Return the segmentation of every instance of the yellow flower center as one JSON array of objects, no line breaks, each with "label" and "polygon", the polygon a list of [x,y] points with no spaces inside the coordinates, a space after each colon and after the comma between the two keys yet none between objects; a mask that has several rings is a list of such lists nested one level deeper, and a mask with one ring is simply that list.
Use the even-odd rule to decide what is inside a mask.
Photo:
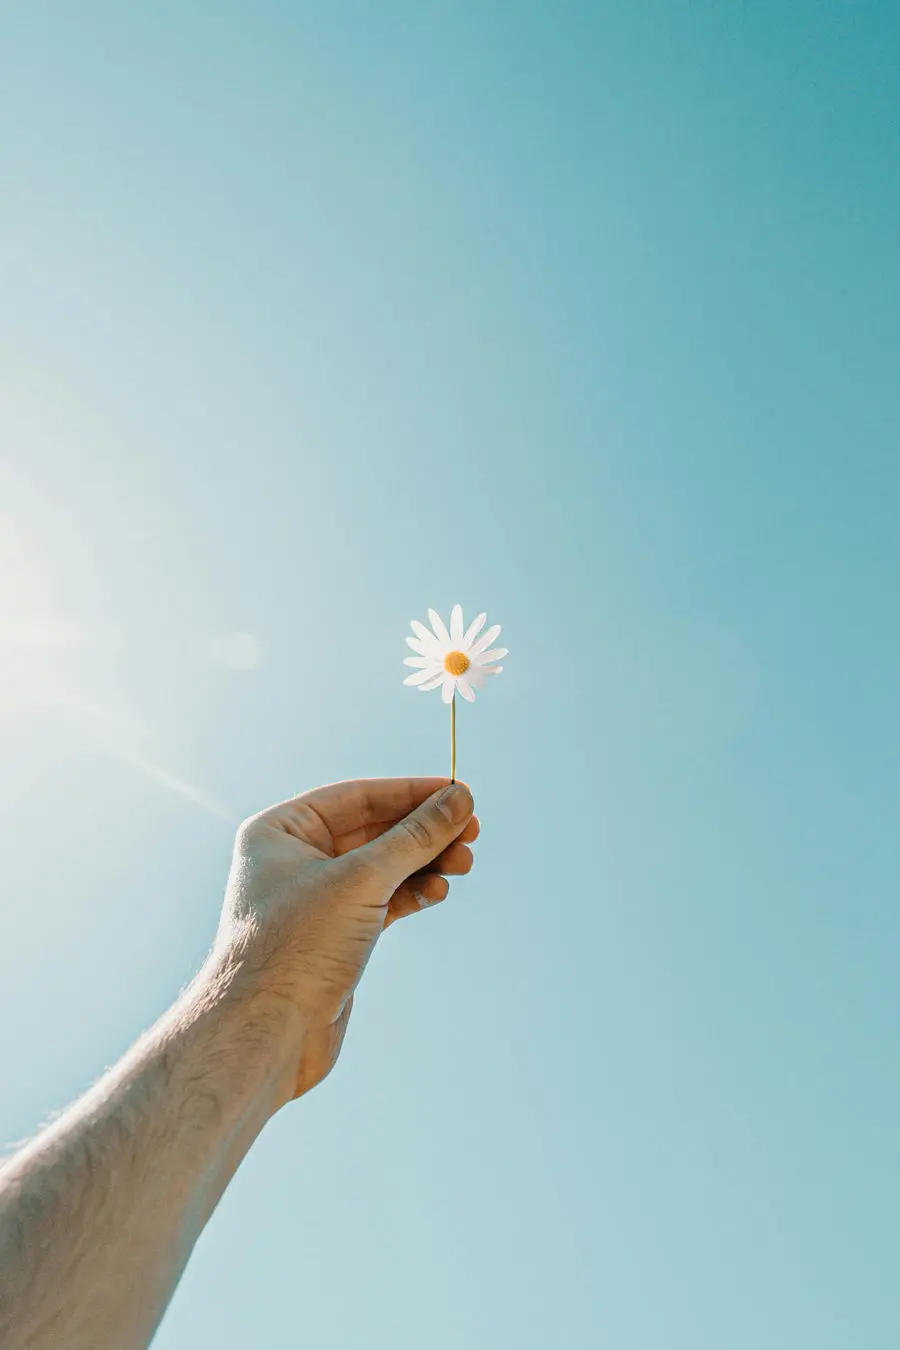
[{"label": "yellow flower center", "polygon": [[470,660],[463,652],[456,650],[450,652],[445,656],[444,663],[445,670],[454,677],[462,676],[468,669],[470,665]]}]

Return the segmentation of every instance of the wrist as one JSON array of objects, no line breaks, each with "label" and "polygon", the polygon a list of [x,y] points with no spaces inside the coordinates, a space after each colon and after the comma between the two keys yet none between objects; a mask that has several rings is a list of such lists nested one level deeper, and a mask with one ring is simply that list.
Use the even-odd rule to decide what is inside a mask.
[{"label": "wrist", "polygon": [[200,1037],[209,1069],[222,1075],[223,1085],[237,1113],[261,1116],[261,1124],[293,1095],[298,1049],[306,1032],[299,1010],[291,1000],[279,993],[238,947],[230,946],[212,953],[176,1005],[175,1025],[190,1024],[192,1036]]},{"label": "wrist", "polygon": [[274,944],[250,924],[242,930],[222,931],[200,977],[202,997],[220,1000],[259,1043],[258,1055],[277,1073],[277,1089],[274,1110],[315,1087],[328,1075],[339,1053],[352,1005],[352,991],[341,997],[329,988],[323,998],[322,978],[310,980],[307,965],[291,958],[288,943]]}]

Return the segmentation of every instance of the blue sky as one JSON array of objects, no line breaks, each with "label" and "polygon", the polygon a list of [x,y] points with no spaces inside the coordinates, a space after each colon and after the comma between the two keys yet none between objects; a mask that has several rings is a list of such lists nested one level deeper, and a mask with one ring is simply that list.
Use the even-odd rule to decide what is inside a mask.
[{"label": "blue sky", "polygon": [[407,621],[458,601],[503,623],[507,671],[475,706],[460,709],[459,754],[485,826],[476,870],[441,908],[392,929],[367,972],[340,1065],[324,1086],[269,1125],[212,1220],[158,1336],[158,1346],[389,1348],[608,1346],[618,1350],[889,1350],[900,1338],[898,917],[898,281],[897,8],[886,3],[678,4],[80,4],[7,5],[0,23],[0,752],[2,1139],[20,1138],[82,1090],[166,1005],[195,970],[213,936],[235,822],[272,801],[337,777],[447,771],[444,708],[400,686]]}]

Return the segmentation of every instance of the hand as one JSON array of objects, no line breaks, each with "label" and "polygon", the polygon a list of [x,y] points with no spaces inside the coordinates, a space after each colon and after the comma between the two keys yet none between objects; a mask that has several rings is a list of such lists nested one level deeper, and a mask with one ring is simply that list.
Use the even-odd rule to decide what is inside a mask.
[{"label": "hand", "polygon": [[440,779],[374,779],[338,783],[312,791],[251,818],[239,829],[216,947],[239,967],[257,994],[289,1008],[287,1100],[313,1088],[331,1069],[339,1053],[351,1009],[353,993],[380,933],[393,921],[444,900],[450,888],[445,876],[468,873],[474,859],[468,846],[480,832],[468,788]]}]

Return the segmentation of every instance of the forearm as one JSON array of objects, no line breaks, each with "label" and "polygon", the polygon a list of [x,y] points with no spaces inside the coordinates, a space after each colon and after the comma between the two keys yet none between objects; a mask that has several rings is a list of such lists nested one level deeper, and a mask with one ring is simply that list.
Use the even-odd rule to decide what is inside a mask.
[{"label": "forearm", "polygon": [[259,995],[232,962],[219,960],[207,966],[172,1009],[78,1102],[0,1170],[0,1343],[8,1350],[57,1350],[63,1345],[83,1350],[133,1350],[148,1345],[194,1244],[235,1169],[267,1119],[291,1095],[290,1066],[283,1051],[289,1031],[283,1022],[289,1011]]}]

